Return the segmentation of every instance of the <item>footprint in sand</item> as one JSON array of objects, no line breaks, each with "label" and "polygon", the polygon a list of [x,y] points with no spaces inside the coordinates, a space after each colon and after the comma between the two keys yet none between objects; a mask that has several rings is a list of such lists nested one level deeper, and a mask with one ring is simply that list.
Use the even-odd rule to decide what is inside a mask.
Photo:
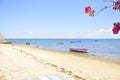
[{"label": "footprint in sand", "polygon": [[0,76],[0,80],[6,80],[8,79],[4,79],[6,78],[4,76]]},{"label": "footprint in sand", "polygon": [[79,79],[82,80],[87,80],[85,79],[84,78],[77,75],[73,75],[73,77],[74,77],[79,80]]},{"label": "footprint in sand", "polygon": [[58,66],[50,63],[46,63],[46,64],[56,68],[58,68]]},{"label": "footprint in sand", "polygon": [[72,75],[72,71],[65,71],[66,74]]},{"label": "footprint in sand", "polygon": [[63,68],[59,68],[60,73],[61,72],[65,72],[65,69]]}]

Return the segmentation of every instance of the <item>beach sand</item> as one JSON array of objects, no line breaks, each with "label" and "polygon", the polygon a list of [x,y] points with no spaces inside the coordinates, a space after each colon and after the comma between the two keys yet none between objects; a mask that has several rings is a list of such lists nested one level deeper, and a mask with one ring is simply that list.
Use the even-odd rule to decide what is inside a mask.
[{"label": "beach sand", "polygon": [[120,63],[117,63],[100,59],[99,58],[95,58],[88,56],[84,55],[80,55],[72,53],[67,53],[55,51],[40,49],[30,46],[23,45],[9,44],[0,44],[0,80],[120,80]]}]

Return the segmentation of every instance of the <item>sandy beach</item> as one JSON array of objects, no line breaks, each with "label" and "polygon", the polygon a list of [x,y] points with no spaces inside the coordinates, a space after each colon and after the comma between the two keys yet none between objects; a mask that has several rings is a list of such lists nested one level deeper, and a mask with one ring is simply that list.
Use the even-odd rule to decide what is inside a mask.
[{"label": "sandy beach", "polygon": [[117,63],[109,61],[102,60],[97,58],[93,58],[88,56],[82,55],[81,56],[76,54],[70,53],[59,52],[55,51],[40,49],[30,46],[23,45],[9,44],[0,44],[0,80],[120,80],[120,63]]}]

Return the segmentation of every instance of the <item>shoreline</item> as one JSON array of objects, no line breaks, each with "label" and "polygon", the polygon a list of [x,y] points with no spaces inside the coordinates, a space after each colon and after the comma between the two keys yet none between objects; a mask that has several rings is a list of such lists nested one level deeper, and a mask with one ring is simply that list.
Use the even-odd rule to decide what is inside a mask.
[{"label": "shoreline", "polygon": [[[53,50],[61,52],[68,52],[68,54],[70,50],[69,49],[69,48],[77,46],[75,47],[80,47],[81,49],[83,45],[84,47],[82,48],[90,48],[90,50],[89,54],[93,56],[96,56],[97,58],[101,58],[105,60],[109,60],[115,62],[120,63],[120,56],[119,52],[120,53],[119,49],[120,49],[118,45],[118,48],[116,42],[113,38],[113,40],[111,39],[106,41],[106,39],[98,39],[98,42],[94,41],[97,39],[74,39],[76,40],[69,39],[64,41],[64,39],[61,40],[57,39],[33,39],[35,40],[31,39],[8,39],[8,41],[12,41],[17,44],[21,44],[26,45],[24,44],[40,48],[41,49]],[[63,42],[64,44],[60,45],[62,44],[57,44],[58,42]],[[114,45],[110,43],[112,40],[112,43],[116,43]],[[108,47],[108,42],[111,45],[109,46]],[[51,45],[52,46],[47,46],[47,45]],[[51,42],[52,40],[52,44]],[[87,45],[88,44],[90,45]]]},{"label": "shoreline", "polygon": [[[55,50],[52,50],[38,47],[30,45],[20,44],[15,44],[13,45],[23,46],[27,46],[31,47],[42,50],[54,52],[59,52],[65,54],[70,54],[79,56],[88,57],[93,59],[105,61],[110,62],[116,63],[120,64],[120,60],[115,60],[112,58],[108,58],[104,57],[103,59],[103,56],[97,55],[92,53],[92,54],[88,52],[89,53],[85,53],[75,52],[69,52],[71,51],[67,52]],[[99,54],[100,54],[100,53],[99,52]]]},{"label": "shoreline", "polygon": [[[19,80],[22,76],[22,79],[27,77],[29,76],[33,77],[45,75],[53,73],[53,74],[58,73],[66,75],[74,79],[75,80],[101,80],[119,80],[120,72],[120,64],[118,63],[113,62],[99,59],[97,58],[91,57],[87,55],[83,55],[71,53],[69,54],[64,52],[60,52],[51,50],[42,49],[30,46],[17,44],[0,44],[0,51],[1,55],[0,62],[0,74],[4,74],[3,73],[7,76],[4,77],[9,78],[6,80]],[[20,74],[20,76],[18,73],[20,73],[22,72],[23,74]],[[1,76],[0,75],[0,80],[2,80]],[[14,68],[16,68],[16,69],[14,72]],[[16,77],[15,75],[17,74],[18,74]],[[28,70],[29,68],[31,71]],[[21,70],[18,69],[20,68]],[[25,70],[26,68],[27,70]],[[41,70],[42,68],[42,72]],[[13,75],[10,75],[11,74]]]}]

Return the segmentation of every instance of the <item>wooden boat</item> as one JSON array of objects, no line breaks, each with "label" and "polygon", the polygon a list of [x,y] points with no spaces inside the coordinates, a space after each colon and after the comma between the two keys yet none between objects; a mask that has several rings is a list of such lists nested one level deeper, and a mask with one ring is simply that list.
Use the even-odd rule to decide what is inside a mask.
[{"label": "wooden boat", "polygon": [[71,51],[79,52],[88,53],[90,49],[86,48],[70,48],[70,52]]}]

